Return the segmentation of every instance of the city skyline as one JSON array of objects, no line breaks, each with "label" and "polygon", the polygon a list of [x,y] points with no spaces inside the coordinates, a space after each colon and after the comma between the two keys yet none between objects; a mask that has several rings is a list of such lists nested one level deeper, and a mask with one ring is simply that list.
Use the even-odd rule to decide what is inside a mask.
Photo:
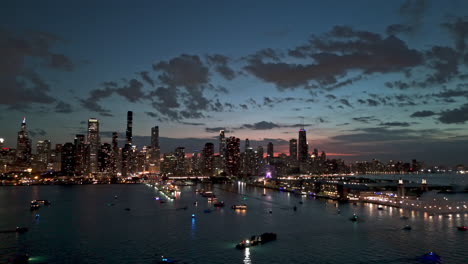
[{"label": "city skyline", "polygon": [[[350,3],[299,2],[296,6],[276,2],[200,3],[165,3],[145,1],[130,8],[126,2],[115,2],[108,13],[108,4],[87,2],[80,6],[53,1],[31,3],[21,2],[9,3],[1,10],[0,54],[7,59],[0,63],[0,87],[4,96],[0,100],[3,146],[15,148],[19,123],[25,115],[28,121],[28,131],[34,147],[37,141],[52,140],[52,145],[72,142],[76,134],[87,134],[87,120],[94,117],[100,121],[101,142],[112,143],[112,132],[118,132],[120,142],[127,138],[139,147],[151,145],[151,129],[157,125],[162,152],[173,152],[176,147],[185,147],[185,153],[202,150],[207,142],[214,143],[214,151],[218,151],[219,130],[225,130],[225,139],[234,136],[244,142],[247,137],[254,148],[261,144],[266,151],[268,142],[273,142],[275,153],[289,153],[289,141],[296,138],[299,153],[305,146],[297,134],[303,122],[307,134],[308,154],[315,148],[326,151],[327,156],[352,161],[378,159],[383,161],[419,159],[435,165],[468,164],[464,154],[468,146],[467,122],[468,118],[466,71],[468,64],[466,2],[408,1],[377,2],[361,1]],[[126,127],[126,111],[132,111],[132,122]]]}]

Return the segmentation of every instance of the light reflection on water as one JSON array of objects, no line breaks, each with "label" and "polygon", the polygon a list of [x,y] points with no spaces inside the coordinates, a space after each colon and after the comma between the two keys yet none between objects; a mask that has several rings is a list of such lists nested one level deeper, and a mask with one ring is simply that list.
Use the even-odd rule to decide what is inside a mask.
[{"label": "light reflection on water", "polygon": [[245,248],[244,253],[245,251],[245,256],[243,262],[245,264],[250,264],[252,263],[250,257],[250,248],[246,247],[248,248]]}]

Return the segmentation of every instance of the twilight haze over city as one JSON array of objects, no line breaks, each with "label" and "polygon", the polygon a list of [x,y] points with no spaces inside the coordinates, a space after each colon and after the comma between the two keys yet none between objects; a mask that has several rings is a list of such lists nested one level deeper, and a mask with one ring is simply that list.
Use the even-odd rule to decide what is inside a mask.
[{"label": "twilight haze over city", "polygon": [[202,149],[206,142],[217,143],[219,130],[225,129],[227,137],[233,135],[243,140],[249,138],[253,147],[273,142],[276,153],[288,153],[288,140],[296,137],[303,121],[310,150],[316,148],[326,151],[328,156],[349,161],[377,159],[386,161],[418,159],[434,165],[468,164],[465,153],[468,148],[468,2],[461,1],[248,1],[79,1],[8,1],[3,4],[0,13],[0,119],[2,126],[0,137],[5,139],[5,146],[15,148],[21,122],[25,116],[32,141],[50,139],[54,145],[72,141],[76,134],[86,134],[88,118],[99,118],[101,142],[111,142],[112,131],[118,131],[123,143],[128,111],[133,111],[133,143],[139,147],[150,144],[151,128],[159,125],[161,152],[173,151],[177,146],[184,146],[187,153]]}]

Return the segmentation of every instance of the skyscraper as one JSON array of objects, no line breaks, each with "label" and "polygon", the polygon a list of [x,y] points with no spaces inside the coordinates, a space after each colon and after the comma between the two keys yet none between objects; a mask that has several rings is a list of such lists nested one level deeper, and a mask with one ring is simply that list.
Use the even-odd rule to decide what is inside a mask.
[{"label": "skyscraper", "polygon": [[88,172],[91,173],[96,173],[98,169],[98,154],[100,146],[99,125],[99,121],[95,118],[90,118],[88,121],[88,133],[87,137],[88,151]]},{"label": "skyscraper", "polygon": [[74,143],[75,147],[75,174],[80,175],[82,175],[86,170],[86,151],[85,136],[81,134],[77,134],[75,137]]},{"label": "skyscraper", "polygon": [[61,150],[61,169],[62,173],[69,176],[73,176],[75,173],[75,147],[73,143],[69,142],[68,142],[63,145],[63,146]]},{"label": "skyscraper", "polygon": [[233,176],[237,176],[239,171],[240,163],[240,139],[235,137],[229,137],[226,142],[226,154],[225,161],[227,172],[229,175]]},{"label": "skyscraper", "polygon": [[98,164],[99,172],[104,173],[110,173],[112,172],[112,168],[111,166],[112,162],[111,157],[112,159],[112,147],[109,143],[105,143],[100,146],[100,148],[98,158]]},{"label": "skyscraper", "polygon": [[213,173],[213,162],[214,148],[214,144],[212,143],[206,143],[203,150],[203,174],[207,176],[211,176]]},{"label": "skyscraper", "polygon": [[308,146],[306,136],[306,130],[303,128],[302,127],[299,131],[298,150],[298,160],[301,162],[306,162],[308,158]]},{"label": "skyscraper", "polygon": [[127,120],[126,137],[126,143],[130,145],[132,145],[132,135],[133,117],[133,113],[132,111],[128,111],[127,114]]},{"label": "skyscraper", "polygon": [[23,118],[23,120],[21,124],[21,129],[18,133],[17,140],[17,152],[16,154],[18,162],[23,165],[27,165],[30,163],[31,153],[31,142],[28,135],[26,124],[26,118]]},{"label": "skyscraper", "polygon": [[224,130],[220,130],[219,135],[219,154],[222,159],[224,159],[226,154],[226,143],[225,132]]},{"label": "skyscraper", "polygon": [[112,177],[115,177],[119,171],[120,157],[119,153],[118,140],[118,132],[113,132],[112,135],[112,150],[111,159],[112,175],[113,173]]},{"label": "skyscraper", "polygon": [[294,160],[297,160],[297,155],[298,149],[297,140],[295,139],[291,139],[289,142],[289,157]]},{"label": "skyscraper", "polygon": [[51,158],[51,142],[48,140],[39,140],[41,141],[37,141],[36,149],[37,155],[37,161],[40,165],[41,170],[45,170]]},{"label": "skyscraper", "polygon": [[154,149],[158,149],[160,148],[159,143],[159,127],[157,126],[155,126],[151,128],[151,147]]},{"label": "skyscraper", "polygon": [[248,138],[245,140],[245,150],[243,151],[247,151],[248,148],[250,148],[250,142]]},{"label": "skyscraper", "polygon": [[176,175],[181,175],[185,174],[185,148],[183,147],[177,147],[175,150],[176,163],[175,172]]},{"label": "skyscraper", "polygon": [[274,156],[274,152],[273,143],[271,142],[269,142],[267,146],[267,162],[270,163],[271,163],[272,160]]}]

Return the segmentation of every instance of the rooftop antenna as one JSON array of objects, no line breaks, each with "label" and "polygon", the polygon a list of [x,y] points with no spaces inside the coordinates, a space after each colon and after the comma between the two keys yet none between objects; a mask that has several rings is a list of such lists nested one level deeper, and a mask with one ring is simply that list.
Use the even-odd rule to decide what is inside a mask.
[{"label": "rooftop antenna", "polygon": [[300,116],[301,122],[301,130],[304,130],[304,117]]}]

